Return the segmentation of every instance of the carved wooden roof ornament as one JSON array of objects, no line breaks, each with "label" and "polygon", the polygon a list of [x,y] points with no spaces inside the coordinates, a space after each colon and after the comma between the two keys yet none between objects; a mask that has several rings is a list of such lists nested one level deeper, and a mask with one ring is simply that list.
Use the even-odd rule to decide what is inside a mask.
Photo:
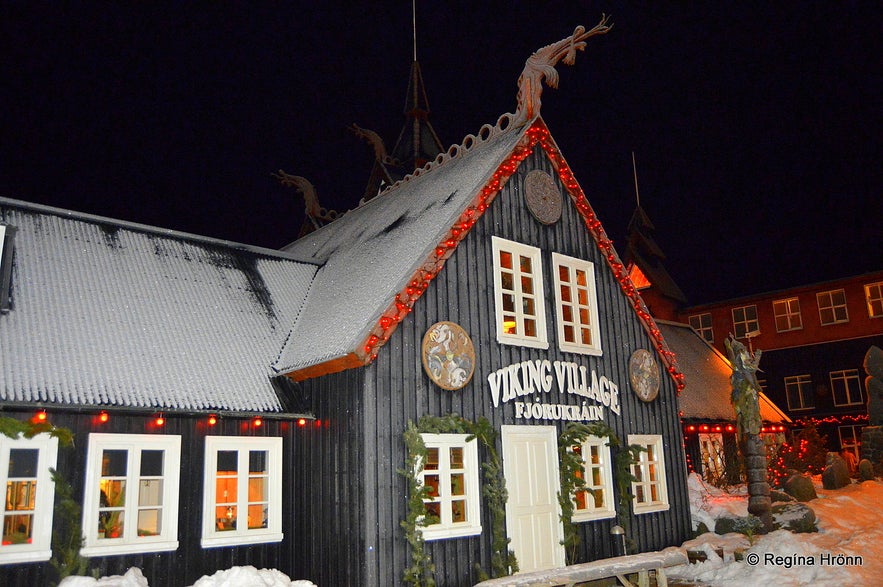
[{"label": "carved wooden roof ornament", "polygon": [[539,115],[541,104],[542,83],[544,79],[549,87],[557,89],[558,85],[558,73],[555,68],[558,62],[562,60],[568,65],[572,65],[575,61],[577,50],[584,51],[586,44],[584,39],[601,34],[607,34],[613,25],[607,25],[609,16],[602,14],[602,19],[597,25],[588,31],[582,26],[577,26],[572,35],[555,43],[543,47],[535,52],[526,60],[524,69],[518,80],[518,105],[516,113],[516,122],[526,122],[532,120]]},{"label": "carved wooden roof ornament", "polygon": [[283,186],[293,187],[304,197],[306,210],[306,215],[315,230],[333,221],[338,217],[338,213],[333,210],[328,210],[320,206],[315,188],[311,182],[302,176],[291,175],[280,169],[278,172],[273,174],[280,182]]},{"label": "carved wooden roof ornament", "polygon": [[374,131],[360,127],[353,122],[348,128],[353,134],[362,139],[373,148],[376,161],[384,164],[395,165],[400,165],[399,161],[389,156],[387,152],[382,138]]}]

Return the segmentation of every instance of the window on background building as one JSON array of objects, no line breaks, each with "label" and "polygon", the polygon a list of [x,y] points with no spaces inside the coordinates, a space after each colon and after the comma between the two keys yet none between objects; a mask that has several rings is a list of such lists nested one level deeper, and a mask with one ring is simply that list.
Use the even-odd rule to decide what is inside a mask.
[{"label": "window on background building", "polygon": [[632,466],[632,473],[636,480],[632,482],[631,488],[634,499],[634,513],[637,514],[668,510],[669,507],[665,474],[664,456],[661,435],[628,435],[628,445],[640,445],[644,450],[639,453],[639,462]]},{"label": "window on background building", "polygon": [[812,409],[814,406],[814,397],[812,387],[811,376],[807,374],[804,375],[790,376],[784,378],[787,399],[789,410],[795,410]]},{"label": "window on background building", "polygon": [[876,318],[883,317],[883,282],[875,282],[864,286],[869,317]]},{"label": "window on background building", "polygon": [[842,406],[864,404],[861,381],[858,370],[853,369],[851,370],[834,371],[830,372],[830,380],[835,406]]},{"label": "window on background building", "polygon": [[552,252],[552,259],[554,268],[556,301],[558,316],[557,326],[559,346],[561,350],[594,355],[602,355],[599,328],[599,323],[593,263]]},{"label": "window on background building", "polygon": [[817,293],[817,303],[819,308],[821,324],[826,325],[848,322],[848,316],[846,302],[845,291],[842,289]]},{"label": "window on background building", "polygon": [[773,301],[773,307],[777,332],[783,332],[802,329],[802,321],[798,298],[797,297]]},{"label": "window on background building", "polygon": [[0,542],[0,565],[48,560],[51,556],[51,541],[53,516],[54,488],[49,469],[57,466],[57,440],[46,434],[40,434],[31,439],[23,438],[12,439],[0,433],[0,486],[5,488],[4,506],[0,512],[0,527],[2,531]]},{"label": "window on background building", "polygon": [[88,440],[83,517],[84,546],[80,552],[85,556],[100,556],[144,552],[170,551],[178,548],[177,531],[181,436],[175,435],[113,434],[91,433]]},{"label": "window on background building", "polygon": [[857,461],[861,459],[861,435],[863,426],[847,425],[845,426],[839,426],[838,430],[840,441],[841,450],[850,453],[855,456],[855,461],[851,464],[851,468],[855,469]]},{"label": "window on background building", "polygon": [[548,348],[545,319],[541,256],[540,249],[496,237],[492,237],[494,261],[495,287],[495,304],[497,327],[497,341],[501,343],[544,349]]},{"label": "window on background building", "polygon": [[712,344],[714,343],[714,338],[712,326],[712,315],[709,313],[704,313],[702,314],[694,315],[689,317],[689,323],[693,329],[697,331],[703,339]]},{"label": "window on background building", "polygon": [[205,456],[202,547],[210,547],[275,542],[282,541],[282,437],[245,437],[207,436],[205,440]]},{"label": "window on background building", "polygon": [[734,334],[737,339],[746,338],[746,334],[760,331],[757,315],[757,309],[755,305],[749,305],[747,306],[732,308],[732,314],[734,329]]},{"label": "window on background building", "polygon": [[476,535],[481,533],[477,443],[474,438],[467,443],[467,434],[423,434],[422,438],[427,449],[427,458],[418,477],[421,484],[429,488],[430,495],[425,504],[429,518],[427,526],[422,529],[423,539],[430,540]]},{"label": "window on background building", "polygon": [[612,463],[607,438],[591,437],[587,438],[582,444],[573,446],[571,450],[583,459],[583,468],[578,474],[585,482],[586,490],[578,492],[575,497],[575,504],[574,513],[572,517],[573,521],[587,521],[614,517],[616,513],[612,495]]}]

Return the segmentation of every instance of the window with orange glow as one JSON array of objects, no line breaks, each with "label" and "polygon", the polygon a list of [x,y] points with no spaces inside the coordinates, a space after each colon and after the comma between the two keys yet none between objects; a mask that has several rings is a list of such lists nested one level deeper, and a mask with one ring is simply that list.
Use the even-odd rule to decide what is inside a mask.
[{"label": "window with orange glow", "polygon": [[558,343],[561,350],[593,355],[602,354],[594,271],[594,265],[587,261],[570,257],[553,252],[552,256],[557,314]]},{"label": "window with orange glow", "polygon": [[843,289],[829,291],[821,292],[816,294],[820,317],[821,325],[828,325],[849,322],[845,292]]},{"label": "window with orange glow", "polygon": [[545,318],[544,295],[540,249],[493,236],[492,241],[495,282],[495,304],[498,342],[535,348],[548,348]]},{"label": "window with orange glow", "polygon": [[583,466],[578,476],[584,480],[585,489],[576,493],[574,500],[575,504],[574,513],[572,517],[572,521],[584,521],[611,518],[616,515],[615,506],[613,501],[612,466],[608,439],[590,436],[579,445],[572,446],[571,450],[582,458]]},{"label": "window with orange glow", "polygon": [[714,344],[714,337],[712,323],[712,317],[711,313],[703,313],[701,314],[693,315],[689,317],[689,324],[700,336],[710,344]]},{"label": "window with orange glow", "polygon": [[282,439],[278,437],[230,437],[208,436],[206,440],[206,462],[202,546],[207,547],[282,541],[281,521],[281,469]]},{"label": "window with orange glow", "polygon": [[802,329],[802,319],[800,311],[799,299],[795,297],[791,298],[773,301],[773,308],[777,332],[783,332]]},{"label": "window with orange glow", "polygon": [[423,434],[422,438],[427,448],[427,456],[418,477],[421,483],[429,489],[429,496],[425,503],[426,512],[425,525],[422,531],[425,540],[431,540],[481,534],[477,447],[476,440],[466,441],[467,435],[457,434]]},{"label": "window with orange glow", "polygon": [[86,484],[83,508],[84,556],[102,556],[133,553],[176,550],[178,546],[177,536],[178,490],[180,475],[180,453],[181,437],[177,435],[156,435],[91,433],[89,437],[86,470]]},{"label": "window with orange glow", "polygon": [[57,439],[42,434],[30,439],[23,438],[12,439],[0,434],[0,487],[5,487],[5,497],[3,506],[0,510],[0,564],[7,564],[48,560],[51,556],[50,546],[53,514],[54,487],[48,468],[56,466],[57,450]]},{"label": "window with orange glow", "polygon": [[632,473],[635,479],[632,483],[632,493],[634,501],[634,513],[639,514],[665,510],[669,509],[662,438],[660,435],[628,435],[628,445],[639,445],[643,449],[639,454],[639,462],[632,466]]},{"label": "window with orange glow", "polygon": [[864,285],[868,314],[870,318],[878,318],[883,317],[883,281]]}]

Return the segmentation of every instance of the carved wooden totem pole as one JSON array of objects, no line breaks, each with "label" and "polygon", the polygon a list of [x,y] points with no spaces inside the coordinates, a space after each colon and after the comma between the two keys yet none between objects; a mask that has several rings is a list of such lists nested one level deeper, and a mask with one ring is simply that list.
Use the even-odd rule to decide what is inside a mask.
[{"label": "carved wooden totem pole", "polygon": [[731,401],[736,411],[738,439],[745,465],[749,497],[748,512],[760,518],[767,530],[772,529],[770,487],[768,481],[768,473],[766,449],[760,435],[762,423],[759,405],[759,396],[760,388],[756,375],[762,351],[750,352],[731,334],[725,343],[733,370],[731,377],[732,392]]}]

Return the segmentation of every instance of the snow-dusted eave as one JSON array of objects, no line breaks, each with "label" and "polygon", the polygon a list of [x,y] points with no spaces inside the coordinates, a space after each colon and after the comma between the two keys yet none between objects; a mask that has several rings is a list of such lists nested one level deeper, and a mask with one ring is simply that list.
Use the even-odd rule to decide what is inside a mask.
[{"label": "snow-dusted eave", "polygon": [[[361,340],[361,344],[344,356],[331,361],[295,370],[287,374],[294,380],[302,380],[311,377],[369,364],[376,358],[379,350],[389,339],[402,319],[408,314],[475,223],[482,215],[524,159],[530,156],[537,144],[544,149],[589,231],[621,286],[622,290],[654,345],[663,364],[674,381],[678,394],[684,389],[684,375],[679,370],[675,356],[668,346],[622,262],[605,232],[543,120],[538,115],[523,132],[523,136],[509,155],[497,168],[432,252],[412,275],[406,287],[398,293],[376,321],[368,336]],[[434,165],[441,165],[458,154],[453,146],[446,155],[440,155]],[[505,115],[497,122],[497,130],[503,125],[512,125],[512,119]],[[416,173],[415,177],[434,168],[432,163]],[[470,149],[473,139],[467,138],[462,147]],[[514,127],[508,126],[506,131],[516,131]],[[401,181],[410,181],[410,175]]]},{"label": "snow-dusted eave", "polygon": [[295,261],[307,264],[319,265],[314,259],[305,258],[288,252],[231,241],[198,235],[170,229],[164,229],[149,225],[137,223],[96,215],[63,209],[0,196],[0,206],[8,206],[106,226],[111,226],[143,233],[154,234],[165,237],[173,238],[177,240],[224,247],[230,249],[245,251],[264,256]]}]

